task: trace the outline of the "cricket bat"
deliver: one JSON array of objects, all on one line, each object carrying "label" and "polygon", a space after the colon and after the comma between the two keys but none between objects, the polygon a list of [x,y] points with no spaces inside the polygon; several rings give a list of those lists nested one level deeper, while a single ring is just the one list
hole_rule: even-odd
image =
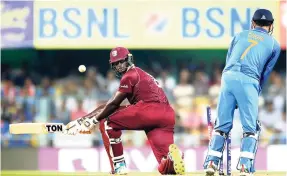
[{"label": "cricket bat", "polygon": [[[17,123],[15,124],[10,124],[9,127],[9,132],[12,134],[45,134],[56,133],[60,133],[65,134],[66,126],[62,123]],[[91,134],[91,131],[82,131],[78,133],[81,134]]]}]

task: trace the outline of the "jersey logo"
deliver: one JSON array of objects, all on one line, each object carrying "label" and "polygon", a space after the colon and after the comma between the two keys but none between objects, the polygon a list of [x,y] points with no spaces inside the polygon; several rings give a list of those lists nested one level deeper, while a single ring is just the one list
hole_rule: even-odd
[{"label": "jersey logo", "polygon": [[117,56],[117,51],[115,50],[116,51],[112,51],[112,56],[115,56],[113,57]]},{"label": "jersey logo", "polygon": [[265,21],[266,18],[264,14],[261,18],[262,19],[264,19]]},{"label": "jersey logo", "polygon": [[128,88],[128,85],[122,85],[119,87],[124,88]]}]

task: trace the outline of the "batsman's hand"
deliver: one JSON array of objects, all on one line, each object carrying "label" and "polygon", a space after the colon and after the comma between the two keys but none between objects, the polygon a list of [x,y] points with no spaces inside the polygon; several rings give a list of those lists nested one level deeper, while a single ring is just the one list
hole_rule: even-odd
[{"label": "batsman's hand", "polygon": [[95,129],[95,125],[99,122],[93,118],[89,119],[90,118],[79,118],[79,119],[72,121],[66,125],[66,128],[64,133],[69,135],[86,134],[91,134]]},{"label": "batsman's hand", "polygon": [[81,125],[78,120],[74,120],[74,121],[69,122],[66,126],[64,133],[65,134],[72,135],[74,135],[78,134],[78,133],[81,129]]},{"label": "batsman's hand", "polygon": [[90,133],[94,132],[96,128],[95,128],[97,123],[99,122],[95,119],[97,118],[92,117],[94,118],[86,118],[83,123],[83,125],[82,125],[84,129],[88,130]]}]

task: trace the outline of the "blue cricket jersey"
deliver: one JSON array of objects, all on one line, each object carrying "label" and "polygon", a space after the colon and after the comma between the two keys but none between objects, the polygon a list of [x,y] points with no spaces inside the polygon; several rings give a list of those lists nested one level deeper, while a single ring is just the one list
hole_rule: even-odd
[{"label": "blue cricket jersey", "polygon": [[249,76],[258,80],[260,84],[260,92],[262,89],[262,87],[268,78],[274,66],[277,61],[280,54],[280,46],[278,42],[270,35],[268,33],[265,29],[259,27],[251,30],[244,31],[236,35],[233,39],[227,54],[226,61],[226,65],[223,72],[230,70],[239,71]]}]

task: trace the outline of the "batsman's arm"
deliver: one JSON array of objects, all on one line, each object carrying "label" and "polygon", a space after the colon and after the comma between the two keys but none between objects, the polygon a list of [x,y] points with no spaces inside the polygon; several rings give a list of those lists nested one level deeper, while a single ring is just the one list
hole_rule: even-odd
[{"label": "batsman's arm", "polygon": [[[126,99],[128,94],[131,93],[132,93],[132,88],[134,84],[130,84],[135,81],[137,80],[133,77],[128,75],[124,75],[120,82],[120,86],[119,89],[114,95],[106,104],[103,109],[99,112],[98,111],[94,111],[91,113],[87,115],[82,118],[80,118],[81,122],[83,122],[87,119],[85,118],[91,118],[86,120],[91,121],[94,123],[94,124],[103,119],[106,118],[114,112],[120,105],[123,101],[125,99]],[[78,122],[81,124],[83,123]]]},{"label": "batsman's arm", "polygon": [[106,105],[107,104],[103,104],[99,106],[94,110],[90,113],[86,115],[83,117],[81,118],[91,118],[95,116],[95,115],[99,113],[99,111],[105,107]]},{"label": "batsman's arm", "polygon": [[112,100],[111,98],[108,102],[97,107],[95,110],[81,118],[87,119],[85,118],[88,118],[90,119],[99,113],[100,111],[104,109],[104,107],[112,101]]},{"label": "batsman's arm", "polygon": [[81,118],[77,119],[78,123],[81,125],[84,123],[87,118],[92,119],[93,123],[96,123],[101,120],[108,117],[110,115],[118,108],[123,101],[123,100],[127,98],[127,93],[125,93],[117,91],[116,93],[107,103],[100,106],[95,109],[95,110]]},{"label": "batsman's arm", "polygon": [[86,119],[90,119],[98,114],[100,110],[104,108],[106,105],[107,104],[103,104],[99,106],[96,108],[96,109],[84,116],[77,119],[77,123],[78,121],[79,125],[82,125],[83,123]]},{"label": "batsman's arm", "polygon": [[105,118],[106,118],[114,112],[115,112],[116,108],[117,110],[121,104],[127,97],[127,94],[129,93],[125,93],[123,92],[117,91],[113,98],[108,101],[108,102],[101,112],[96,115],[95,120],[99,121]]}]

